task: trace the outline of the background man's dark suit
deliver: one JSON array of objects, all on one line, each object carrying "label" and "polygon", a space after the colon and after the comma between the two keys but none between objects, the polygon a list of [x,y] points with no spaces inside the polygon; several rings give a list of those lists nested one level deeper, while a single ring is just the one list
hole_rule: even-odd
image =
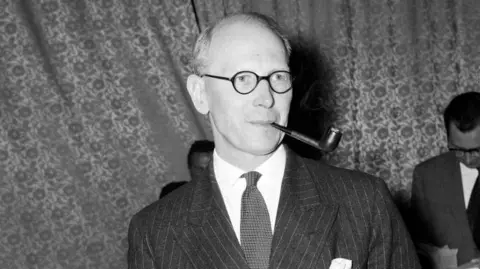
[{"label": "background man's dark suit", "polygon": [[470,261],[474,256],[476,252],[476,247],[469,226],[466,213],[459,162],[453,152],[447,152],[426,161],[420,164],[415,168],[413,177],[412,196],[411,205],[415,218],[412,224],[412,235],[415,241],[429,243],[441,247],[448,245],[449,248],[458,248],[457,261],[459,265]]},{"label": "background man's dark suit", "polygon": [[[363,173],[340,169],[299,157],[288,149],[286,168],[277,215],[270,261],[270,268],[329,268],[332,259],[340,257],[352,260],[353,268],[419,268],[411,239],[383,181]],[[242,250],[231,225],[211,167],[201,178],[192,181],[161,200],[154,203],[134,216],[131,223],[129,233],[129,269],[162,268],[248,268]]]}]

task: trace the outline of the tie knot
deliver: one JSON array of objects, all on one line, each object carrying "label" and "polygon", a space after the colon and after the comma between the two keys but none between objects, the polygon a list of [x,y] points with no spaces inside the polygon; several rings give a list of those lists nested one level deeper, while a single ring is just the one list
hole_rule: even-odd
[{"label": "tie knot", "polygon": [[249,186],[256,185],[260,177],[262,176],[261,173],[260,173],[256,171],[249,171],[251,172],[244,173],[241,177],[246,179],[247,184],[247,188]]}]

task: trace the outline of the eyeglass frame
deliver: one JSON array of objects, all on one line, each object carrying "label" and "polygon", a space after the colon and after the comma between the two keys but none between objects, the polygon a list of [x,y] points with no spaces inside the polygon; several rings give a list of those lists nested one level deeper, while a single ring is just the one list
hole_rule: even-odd
[{"label": "eyeglass frame", "polygon": [[[286,93],[291,90],[293,86],[293,82],[294,78],[289,71],[283,70],[278,70],[273,72],[266,76],[260,76],[254,72],[253,71],[243,70],[245,71],[240,71],[234,74],[231,78],[220,76],[208,74],[204,74],[199,77],[207,77],[224,80],[229,81],[231,82],[233,87],[236,92],[242,95],[246,95],[249,94],[255,90],[260,82],[265,79],[268,82],[269,86],[275,93],[282,94]],[[257,81],[254,87],[249,91],[245,93],[238,91],[236,87],[234,82],[236,77],[242,73],[249,73],[255,75]],[[284,91],[280,92],[276,90],[275,90],[270,81],[270,79],[272,75],[276,74],[277,73],[286,73],[290,76],[291,84],[289,88],[288,88]]]},{"label": "eyeglass frame", "polygon": [[468,154],[475,155],[473,154],[478,155],[476,154],[480,155],[480,147],[472,148],[468,149],[460,148],[456,147],[448,146],[448,150],[454,152],[454,153],[458,153],[462,155],[463,156]]}]

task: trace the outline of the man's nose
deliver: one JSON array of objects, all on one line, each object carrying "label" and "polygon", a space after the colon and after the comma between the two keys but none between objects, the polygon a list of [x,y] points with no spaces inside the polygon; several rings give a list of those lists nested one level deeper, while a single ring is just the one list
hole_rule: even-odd
[{"label": "man's nose", "polygon": [[274,98],[273,91],[270,86],[269,81],[265,79],[262,79],[258,84],[256,89],[252,92],[256,94],[254,101],[254,105],[258,106],[262,106],[266,108],[271,108],[274,104]]}]

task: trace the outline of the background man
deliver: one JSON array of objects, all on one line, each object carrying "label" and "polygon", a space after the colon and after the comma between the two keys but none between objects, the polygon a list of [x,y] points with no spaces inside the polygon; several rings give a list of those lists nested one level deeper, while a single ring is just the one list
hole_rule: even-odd
[{"label": "background man", "polygon": [[[206,170],[211,159],[214,148],[214,142],[207,140],[198,140],[191,144],[187,157],[187,163],[191,178],[197,178],[197,175],[202,173]],[[176,182],[171,182],[165,185],[160,192],[159,199],[163,198],[170,193],[188,182],[188,181],[178,181]]]},{"label": "background man", "polygon": [[480,166],[480,92],[468,92],[459,95],[452,99],[444,112],[444,121],[447,134],[449,151],[425,161],[416,166],[414,170],[411,205],[415,218],[412,224],[412,234],[416,242],[439,247],[447,246],[451,249],[458,249],[457,260],[458,265],[465,263],[478,256],[478,248],[480,241],[480,220],[478,220],[480,201],[480,190],[478,184],[478,170]]}]

